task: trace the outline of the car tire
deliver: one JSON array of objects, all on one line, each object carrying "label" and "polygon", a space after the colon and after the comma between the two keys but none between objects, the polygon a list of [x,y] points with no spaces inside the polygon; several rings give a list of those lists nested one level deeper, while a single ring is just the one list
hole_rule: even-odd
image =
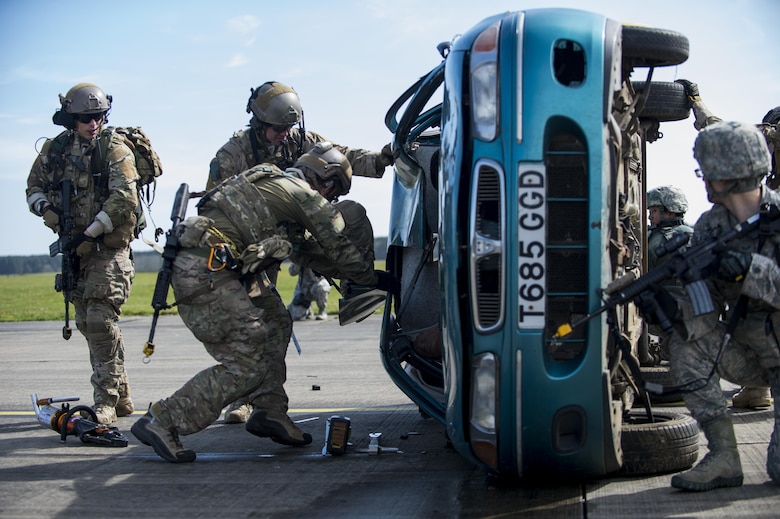
[{"label": "car tire", "polygon": [[623,60],[632,67],[654,67],[678,65],[686,61],[689,55],[689,42],[687,36],[674,31],[648,27],[624,24],[622,28]]},{"label": "car tire", "polygon": [[[640,367],[642,377],[644,382],[654,383],[662,386],[666,388],[674,385],[672,380],[669,366],[653,366],[649,367]],[[661,395],[650,393],[650,398],[653,405],[664,403],[682,402],[682,393],[678,391],[669,393],[665,393]]]},{"label": "car tire", "polygon": [[695,420],[689,415],[665,412],[653,412],[655,423],[650,423],[645,410],[631,410],[628,416],[624,418],[621,434],[621,441],[623,453],[623,465],[619,471],[620,475],[635,476],[657,474],[680,471],[690,468],[698,458],[699,444],[699,428]]},{"label": "car tire", "polygon": [[[647,99],[639,114],[639,119],[653,119],[660,122],[677,121],[687,119],[690,114],[690,105],[683,85],[672,82],[651,82]],[[644,91],[647,87],[648,83],[644,81],[633,81],[632,86],[636,92]]]}]

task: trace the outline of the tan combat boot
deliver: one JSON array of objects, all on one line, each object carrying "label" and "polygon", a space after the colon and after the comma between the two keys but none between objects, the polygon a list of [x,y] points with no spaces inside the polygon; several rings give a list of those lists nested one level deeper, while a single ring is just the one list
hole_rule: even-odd
[{"label": "tan combat boot", "polygon": [[117,403],[115,410],[118,417],[122,417],[131,415],[134,411],[134,405],[129,395],[124,397],[120,397]]},{"label": "tan combat boot", "polygon": [[117,414],[115,408],[111,406],[105,405],[97,405],[94,409],[97,419],[96,421],[100,424],[109,425],[115,423],[117,419]]},{"label": "tan combat boot", "polygon": [[302,432],[291,420],[283,410],[261,410],[259,409],[254,411],[246,425],[246,430],[255,435],[261,437],[267,437],[277,443],[292,446],[303,446],[312,443],[312,436],[308,433]]},{"label": "tan combat boot", "polygon": [[128,384],[124,383],[119,386],[119,398],[115,408],[117,417],[122,417],[131,415],[134,411],[134,406],[131,398],[130,397],[130,389]]},{"label": "tan combat boot", "polygon": [[769,387],[755,386],[743,386],[732,398],[732,404],[734,408],[756,408],[767,407],[771,405],[770,392]]},{"label": "tan combat boot", "polygon": [[246,423],[252,413],[252,406],[248,403],[243,403],[239,401],[234,402],[226,409],[224,421],[225,424],[231,424]]},{"label": "tan combat boot", "polygon": [[707,491],[723,487],[737,487],[743,484],[743,475],[732,422],[730,418],[725,415],[700,425],[707,439],[709,451],[701,462],[688,471],[672,476],[671,487],[691,491]]},{"label": "tan combat boot", "polygon": [[196,458],[196,452],[184,448],[179,439],[178,434],[175,429],[168,429],[159,422],[159,415],[162,410],[161,406],[158,402],[151,405],[148,410],[131,428],[132,434],[145,445],[151,446],[158,455],[167,461],[175,463],[193,462]]}]

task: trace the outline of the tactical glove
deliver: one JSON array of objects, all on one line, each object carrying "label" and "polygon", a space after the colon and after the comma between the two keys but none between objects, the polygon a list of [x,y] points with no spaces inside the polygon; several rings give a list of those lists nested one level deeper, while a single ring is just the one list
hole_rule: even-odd
[{"label": "tactical glove", "polygon": [[400,281],[394,276],[388,272],[385,271],[375,270],[375,274],[377,277],[377,281],[376,288],[397,296],[400,295],[401,287]]},{"label": "tactical glove", "polygon": [[698,85],[688,80],[683,79],[679,79],[674,82],[680,84],[685,88],[685,93],[690,103],[701,101]]},{"label": "tactical glove", "polygon": [[652,288],[642,293],[635,301],[638,310],[643,319],[649,324],[654,325],[660,325],[666,332],[671,328],[672,322],[678,318],[679,307],[677,302],[671,294],[664,288],[653,286]]},{"label": "tactical glove", "polygon": [[44,220],[45,225],[49,228],[55,233],[59,233],[60,229],[60,218],[59,214],[52,205],[48,204],[44,209],[42,216]]},{"label": "tactical glove", "polygon": [[71,250],[75,250],[76,256],[82,257],[91,252],[95,239],[86,235],[82,233],[73,238],[71,242]]},{"label": "tactical glove", "polygon": [[382,149],[380,153],[380,159],[384,167],[394,165],[395,156],[393,152],[392,147],[390,143],[387,143]]},{"label": "tactical glove", "polygon": [[719,259],[718,269],[717,273],[718,277],[724,280],[732,282],[737,282],[742,280],[748,272],[753,257],[750,253],[732,250],[729,250],[722,253]]},{"label": "tactical glove", "polygon": [[242,264],[242,274],[253,273],[266,268],[276,261],[280,261],[286,259],[292,251],[292,246],[290,242],[279,236],[273,236],[255,244],[250,244],[242,253],[240,257]]}]

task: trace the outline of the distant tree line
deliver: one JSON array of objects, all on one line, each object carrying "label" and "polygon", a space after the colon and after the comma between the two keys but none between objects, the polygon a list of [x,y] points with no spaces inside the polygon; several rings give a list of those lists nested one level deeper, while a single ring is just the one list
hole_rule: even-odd
[{"label": "distant tree line", "polygon": [[[0,275],[16,275],[36,273],[57,272],[61,269],[61,256],[51,257],[44,255],[36,255],[34,256],[0,256]],[[163,258],[156,252],[151,250],[141,252],[133,251],[136,272],[158,272]],[[387,237],[377,237],[374,242],[375,255],[377,260],[386,260]]]}]

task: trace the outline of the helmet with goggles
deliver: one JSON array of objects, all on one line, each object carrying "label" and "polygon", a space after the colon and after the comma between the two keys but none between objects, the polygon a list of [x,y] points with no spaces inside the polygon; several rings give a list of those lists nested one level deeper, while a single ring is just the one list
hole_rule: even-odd
[{"label": "helmet with goggles", "polygon": [[305,178],[314,189],[326,193],[325,197],[332,201],[336,198],[349,192],[351,185],[352,168],[346,156],[330,143],[325,141],[316,143],[313,149],[303,154],[295,163],[293,167],[301,171]]},{"label": "helmet with goggles", "polygon": [[71,88],[65,95],[59,94],[61,108],[54,113],[53,123],[69,128],[73,128],[76,119],[86,122],[106,116],[111,107],[112,96],[108,95],[97,85],[90,83],[79,83]]}]

